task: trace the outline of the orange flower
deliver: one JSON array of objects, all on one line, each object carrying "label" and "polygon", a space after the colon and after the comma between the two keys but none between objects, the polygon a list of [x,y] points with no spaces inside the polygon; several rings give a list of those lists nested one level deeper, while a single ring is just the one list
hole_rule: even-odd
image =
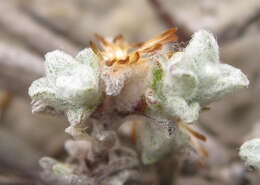
[{"label": "orange flower", "polygon": [[[103,50],[101,52],[98,48],[93,42],[89,43],[94,52],[100,57],[101,57],[105,65],[110,66],[117,65],[115,64],[122,65],[129,65],[136,64],[141,62],[145,62],[147,61],[144,56],[146,54],[153,54],[158,50],[162,49],[163,45],[177,41],[178,37],[174,34],[177,30],[175,27],[170,29],[156,37],[150,40],[143,43],[139,43],[131,45],[127,42],[121,34],[117,36],[110,42],[98,34],[95,35],[101,46]],[[169,53],[170,57],[173,53]]]}]

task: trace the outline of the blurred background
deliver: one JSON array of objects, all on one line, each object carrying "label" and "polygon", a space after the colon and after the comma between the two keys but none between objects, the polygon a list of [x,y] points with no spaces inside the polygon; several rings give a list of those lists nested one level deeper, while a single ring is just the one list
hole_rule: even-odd
[{"label": "blurred background", "polygon": [[27,93],[30,83],[43,75],[43,57],[46,52],[56,49],[61,49],[73,55],[82,49],[89,46],[89,41],[94,39],[94,33],[98,33],[104,36],[115,36],[121,32],[130,43],[144,41],[157,35],[169,28],[175,26],[179,28],[178,33],[180,42],[187,43],[192,33],[202,28],[209,30],[214,33],[220,45],[221,60],[241,69],[248,77],[250,81],[250,87],[211,105],[211,110],[201,113],[199,130],[209,138],[205,146],[209,153],[205,168],[195,167],[192,163],[188,163],[178,170],[164,170],[162,161],[160,171],[173,180],[168,182],[159,176],[147,175],[148,181],[156,184],[169,185],[173,184],[182,185],[215,185],[220,184],[255,185],[259,184],[260,175],[252,169],[246,168],[238,156],[238,148],[245,140],[256,137],[260,137],[260,0],[255,0],[0,0],[0,154],[0,184],[35,184],[37,176],[39,158],[46,155],[62,159],[66,155],[63,147],[64,141],[69,137],[63,132],[68,123],[65,118],[45,115],[32,115],[30,101]]}]

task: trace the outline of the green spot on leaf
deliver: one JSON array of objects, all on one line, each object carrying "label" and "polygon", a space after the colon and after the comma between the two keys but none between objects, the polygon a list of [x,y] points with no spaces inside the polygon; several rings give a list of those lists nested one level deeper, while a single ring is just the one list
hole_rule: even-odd
[{"label": "green spot on leaf", "polygon": [[155,69],[153,72],[153,82],[152,87],[155,91],[157,89],[158,83],[162,80],[163,74],[163,73],[162,69]]}]

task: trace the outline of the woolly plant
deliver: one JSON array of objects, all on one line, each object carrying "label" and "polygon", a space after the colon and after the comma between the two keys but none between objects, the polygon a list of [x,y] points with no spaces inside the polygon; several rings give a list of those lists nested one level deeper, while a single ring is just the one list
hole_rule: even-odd
[{"label": "woolly plant", "polygon": [[240,147],[240,151],[239,154],[242,159],[245,160],[246,164],[246,165],[251,166],[257,169],[258,170],[260,170],[260,140],[259,138],[255,138],[247,141]]},{"label": "woolly plant", "polygon": [[[33,82],[29,89],[29,94],[33,101],[33,112],[65,113],[70,125],[65,131],[73,136],[74,140],[70,140],[65,143],[65,147],[69,155],[70,162],[65,163],[49,158],[40,159],[40,164],[43,168],[43,175],[45,180],[59,184],[115,184],[122,185],[130,180],[137,182],[141,180],[137,167],[141,164],[151,164],[157,162],[168,154],[176,152],[189,146],[196,146],[202,151],[202,155],[206,157],[207,153],[196,139],[206,141],[206,137],[191,129],[188,125],[194,123],[199,117],[199,113],[211,103],[236,90],[248,86],[249,82],[247,78],[239,69],[220,62],[218,44],[212,33],[202,30],[195,33],[186,48],[179,48],[177,43],[176,28],[172,28],[151,40],[146,42],[132,45],[126,42],[121,34],[112,39],[106,39],[99,35],[96,35],[102,49],[98,48],[93,42],[89,43],[91,47],[83,50],[75,57],[58,50],[50,52],[45,55],[45,76]],[[133,145],[126,145],[118,134],[119,129],[126,124],[130,125],[126,130]]]}]

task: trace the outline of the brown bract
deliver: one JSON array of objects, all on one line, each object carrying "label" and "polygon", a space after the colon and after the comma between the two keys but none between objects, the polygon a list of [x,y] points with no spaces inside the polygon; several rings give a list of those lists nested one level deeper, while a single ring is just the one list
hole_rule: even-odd
[{"label": "brown bract", "polygon": [[[153,54],[157,51],[162,49],[163,45],[168,44],[174,42],[176,42],[178,38],[175,34],[176,30],[178,29],[174,27],[159,35],[152,39],[142,43],[139,43],[131,45],[124,39],[123,35],[120,34],[117,36],[111,41],[109,41],[102,37],[101,35],[97,34],[95,35],[100,44],[102,48],[101,52],[95,44],[95,43],[91,42],[90,45],[94,52],[101,58],[105,65],[109,66],[118,65],[122,65],[127,66],[143,62],[146,62],[147,60],[144,56],[144,55],[149,54]],[[173,52],[169,52],[169,56],[172,56]]]},{"label": "brown bract", "polygon": [[200,163],[201,167],[205,167],[205,158],[209,157],[208,156],[208,153],[206,149],[198,142],[198,138],[201,141],[206,142],[207,139],[206,136],[203,135],[194,130],[189,127],[184,123],[180,119],[176,119],[176,121],[179,125],[182,128],[190,135],[191,139],[191,141],[196,149],[200,152],[202,156],[201,155]]},{"label": "brown bract", "polygon": [[0,91],[0,111],[4,110],[9,104],[11,100],[11,96],[9,92],[5,91]]}]

